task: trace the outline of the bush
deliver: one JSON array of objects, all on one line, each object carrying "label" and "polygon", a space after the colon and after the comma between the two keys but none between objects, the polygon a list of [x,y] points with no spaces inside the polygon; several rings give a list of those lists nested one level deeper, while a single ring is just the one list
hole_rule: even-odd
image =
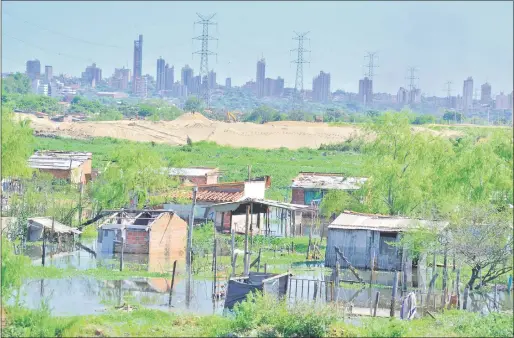
[{"label": "bush", "polygon": [[312,305],[302,304],[297,304],[290,310],[285,301],[280,301],[271,297],[263,295],[259,293],[250,293],[245,301],[236,305],[234,309],[235,317],[233,321],[232,329],[237,332],[243,333],[247,333],[251,336],[268,337],[274,337],[278,336],[285,337],[321,337],[327,334],[330,324],[334,322],[336,318],[327,305],[314,310]]}]

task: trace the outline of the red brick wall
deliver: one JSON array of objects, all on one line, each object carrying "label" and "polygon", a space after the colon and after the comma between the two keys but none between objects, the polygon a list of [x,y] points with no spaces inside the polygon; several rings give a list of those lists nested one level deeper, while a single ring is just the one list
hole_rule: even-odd
[{"label": "red brick wall", "polygon": [[190,176],[186,176],[182,178],[188,180],[192,183],[198,185],[208,184],[207,183],[207,179],[206,177]]},{"label": "red brick wall", "polygon": [[304,198],[304,190],[299,188],[293,188],[292,191],[292,202],[290,203],[297,204],[304,204],[305,199]]},{"label": "red brick wall", "polygon": [[124,252],[129,253],[149,253],[149,235],[147,231],[141,230],[132,230],[126,229],[126,239]]}]

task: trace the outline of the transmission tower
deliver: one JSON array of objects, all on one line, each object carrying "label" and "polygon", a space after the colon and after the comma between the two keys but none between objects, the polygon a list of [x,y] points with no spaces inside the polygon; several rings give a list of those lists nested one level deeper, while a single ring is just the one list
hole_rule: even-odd
[{"label": "transmission tower", "polygon": [[192,54],[200,54],[201,58],[200,63],[200,69],[199,73],[200,77],[200,95],[208,107],[210,106],[210,89],[208,77],[209,77],[209,72],[208,59],[209,55],[217,55],[217,54],[209,50],[208,46],[209,40],[216,40],[218,39],[209,35],[209,26],[218,24],[211,20],[216,15],[204,16],[198,13],[197,14],[200,20],[195,22],[195,25],[199,24],[202,25],[202,35],[192,38],[195,40],[201,40],[201,49]]},{"label": "transmission tower", "polygon": [[296,36],[292,39],[298,41],[298,46],[296,49],[292,49],[291,52],[296,51],[297,53],[297,59],[292,61],[292,63],[296,63],[297,67],[296,72],[295,86],[293,95],[293,99],[292,103],[293,109],[297,108],[303,105],[303,97],[304,93],[303,80],[303,64],[310,62],[304,59],[304,53],[311,52],[304,48],[304,41],[307,40],[306,35],[310,32],[300,33],[295,32]]},{"label": "transmission tower", "polygon": [[415,81],[419,79],[416,75],[417,69],[416,67],[410,67],[408,70],[409,76],[405,79],[409,80],[409,100],[408,100],[410,104],[414,103],[415,99],[416,82]]},{"label": "transmission tower", "polygon": [[367,64],[364,66],[368,68],[364,75],[370,79],[371,80],[373,80],[374,74],[375,76],[374,69],[374,68],[378,68],[377,62],[375,61],[378,61],[378,57],[377,52],[366,52],[366,54],[364,58],[368,60]]}]

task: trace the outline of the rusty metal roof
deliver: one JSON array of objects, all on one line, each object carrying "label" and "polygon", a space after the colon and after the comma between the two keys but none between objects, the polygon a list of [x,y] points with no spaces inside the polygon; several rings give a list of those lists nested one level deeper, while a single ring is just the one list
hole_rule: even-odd
[{"label": "rusty metal roof", "polygon": [[338,190],[358,190],[368,179],[364,177],[345,177],[340,174],[320,173],[310,173],[302,172],[294,179],[291,188],[317,189]]},{"label": "rusty metal roof", "polygon": [[54,151],[38,151],[31,156],[28,161],[29,167],[36,169],[48,169],[67,170],[76,168],[83,164],[87,160],[92,159],[92,153],[88,152],[76,152]]},{"label": "rusty metal roof", "polygon": [[[231,191],[233,192],[216,191],[203,189],[198,191],[197,190],[196,199],[199,202],[212,202],[216,203],[227,202],[235,202],[241,199],[244,195],[244,191]],[[192,190],[175,190],[166,195],[171,198],[177,198],[192,199]]]}]

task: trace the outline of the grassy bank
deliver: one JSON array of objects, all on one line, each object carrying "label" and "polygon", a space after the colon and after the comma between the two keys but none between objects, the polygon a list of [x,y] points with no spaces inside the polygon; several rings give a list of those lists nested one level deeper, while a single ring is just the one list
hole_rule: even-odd
[{"label": "grassy bank", "polygon": [[292,308],[279,301],[258,295],[236,307],[233,316],[198,316],[186,314],[178,314],[140,308],[128,311],[114,309],[104,314],[72,317],[52,317],[44,303],[40,310],[33,311],[19,308],[8,308],[7,326],[3,331],[3,336],[16,337],[34,337],[38,336],[55,337],[105,336],[116,337],[126,336],[211,337],[235,336],[240,337],[292,337],[296,336],[325,337],[419,337],[435,336],[456,337],[513,337],[512,314],[495,313],[484,316],[479,314],[462,311],[453,311],[437,314],[435,320],[429,317],[411,321],[402,321],[398,319],[376,318],[362,318],[357,326],[344,321],[340,310],[327,306],[318,306],[299,304]]},{"label": "grassy bank", "polygon": [[[253,177],[272,175],[272,187],[267,192],[267,197],[272,199],[283,200],[286,195],[289,200],[291,180],[301,171],[340,172],[350,175],[364,175],[361,171],[362,155],[351,152],[345,152],[334,150],[318,150],[308,149],[290,150],[283,148],[272,150],[264,150],[245,148],[234,148],[226,146],[221,146],[211,142],[199,142],[189,146],[173,146],[162,144],[154,144],[152,148],[173,165],[182,166],[211,166],[220,168],[223,174],[221,180],[226,182],[231,181],[245,180],[248,176],[248,165],[252,165],[251,172]],[[108,138],[97,138],[90,140],[57,139],[36,137],[35,149],[79,151],[88,151],[93,153],[93,168],[103,168],[112,158],[112,153],[117,146],[135,144],[130,141]]]}]

